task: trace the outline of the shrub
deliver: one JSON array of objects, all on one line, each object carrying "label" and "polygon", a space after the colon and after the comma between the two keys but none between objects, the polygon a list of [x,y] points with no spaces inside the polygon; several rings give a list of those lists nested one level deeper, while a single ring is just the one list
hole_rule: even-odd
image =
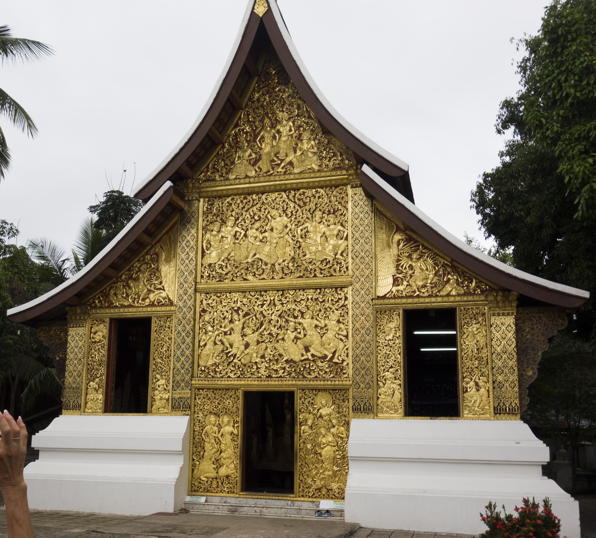
[{"label": "shrub", "polygon": [[486,505],[484,514],[480,514],[482,520],[489,529],[479,536],[489,538],[512,538],[525,537],[544,538],[548,537],[559,538],[560,526],[560,519],[553,514],[551,504],[548,498],[543,499],[543,507],[533,499],[523,498],[521,507],[515,507],[516,514],[509,514],[503,505],[503,515],[497,508],[497,504],[490,502]]}]

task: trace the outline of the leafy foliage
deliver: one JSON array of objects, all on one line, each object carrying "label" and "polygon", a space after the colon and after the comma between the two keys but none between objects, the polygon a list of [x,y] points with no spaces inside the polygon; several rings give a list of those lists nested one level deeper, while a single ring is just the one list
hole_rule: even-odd
[{"label": "leafy foliage", "polygon": [[96,216],[94,227],[103,233],[107,242],[114,238],[117,234],[138,212],[142,207],[142,202],[136,198],[126,195],[122,191],[113,189],[105,192],[101,201],[96,204],[89,207],[89,212]]},{"label": "leafy foliage", "polygon": [[560,527],[560,519],[552,513],[552,506],[548,498],[543,499],[543,509],[533,498],[531,503],[528,498],[523,498],[521,507],[515,507],[516,515],[509,514],[503,505],[503,515],[497,508],[496,504],[491,502],[485,507],[485,513],[479,516],[489,529],[479,536],[483,538],[500,538],[530,536],[538,538],[559,537]]},{"label": "leafy foliage", "polygon": [[[596,292],[596,257],[592,255],[596,247],[596,171],[594,160],[596,140],[596,4],[593,0],[555,0],[546,10],[538,35],[521,40],[520,44],[526,54],[518,64],[521,88],[516,97],[505,99],[501,104],[496,127],[498,133],[513,135],[500,154],[500,164],[492,171],[484,173],[472,194],[472,202],[487,237],[493,237],[500,251],[511,250],[513,264],[517,267],[549,279],[562,282]],[[572,322],[572,329],[577,330],[580,337],[595,339],[593,298]]]},{"label": "leafy foliage", "polygon": [[[10,29],[7,25],[0,25],[0,63],[10,60],[28,60],[52,53],[52,49],[47,45],[38,41],[12,36]],[[6,116],[12,124],[32,137],[37,133],[37,129],[32,119],[21,105],[4,91],[0,88],[0,116]],[[0,180],[4,177],[10,162],[10,153],[6,139],[2,130],[0,128]]]}]

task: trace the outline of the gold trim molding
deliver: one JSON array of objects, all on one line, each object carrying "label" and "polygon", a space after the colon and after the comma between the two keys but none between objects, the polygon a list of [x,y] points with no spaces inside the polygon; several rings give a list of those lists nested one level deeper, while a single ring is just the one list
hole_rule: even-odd
[{"label": "gold trim molding", "polygon": [[336,288],[348,287],[352,285],[352,276],[339,276],[337,277],[328,277],[276,280],[247,281],[202,283],[197,283],[196,288],[197,293],[215,293],[241,291],[259,291],[280,290],[303,289]]},{"label": "gold trim molding", "polygon": [[351,388],[351,382],[348,380],[336,380],[332,379],[328,380],[290,379],[285,380],[280,378],[271,379],[255,378],[222,379],[210,378],[194,378],[192,381],[192,388],[231,388],[250,387],[251,390],[262,388],[269,390],[273,388],[280,388],[284,390],[289,390],[292,388],[316,388],[327,387],[335,389],[347,389]]}]

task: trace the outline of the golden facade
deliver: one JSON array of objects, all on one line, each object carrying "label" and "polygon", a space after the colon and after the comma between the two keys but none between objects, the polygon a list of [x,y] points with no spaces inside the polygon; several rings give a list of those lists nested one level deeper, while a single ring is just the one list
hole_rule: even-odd
[{"label": "golden facade", "polygon": [[[82,306],[69,308],[66,337],[67,357],[64,396],[65,413],[104,413],[112,318],[151,317],[150,367],[147,409],[150,414],[191,414],[190,494],[242,495],[243,398],[246,391],[292,391],[295,396],[294,499],[342,499],[348,471],[347,444],[351,417],[406,419],[404,316],[405,309],[454,308],[457,316],[459,417],[465,419],[518,418],[527,385],[535,376],[537,358],[547,338],[561,325],[557,315],[516,309],[516,299],[462,267],[420,239],[366,196],[358,181],[353,154],[323,128],[276,61],[266,60],[233,127],[201,170],[185,182],[186,208],[176,222],[167,222],[163,236]],[[519,339],[523,340],[524,370],[518,374]],[[261,15],[269,6],[259,0],[254,8]],[[540,320],[549,318],[549,330],[541,329]]]}]

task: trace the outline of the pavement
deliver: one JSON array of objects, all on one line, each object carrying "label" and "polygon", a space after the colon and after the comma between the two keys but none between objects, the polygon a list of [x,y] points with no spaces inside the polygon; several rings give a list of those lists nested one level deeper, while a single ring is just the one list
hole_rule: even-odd
[{"label": "pavement", "polygon": [[[122,516],[60,511],[33,511],[32,516],[36,538],[49,538],[77,536],[101,536],[145,538],[207,537],[264,538],[342,538],[346,537],[361,538],[422,538],[459,538],[465,535],[422,533],[414,533],[410,531],[386,531],[362,528],[357,525],[328,519],[312,520],[254,517],[228,515],[210,515],[187,513],[160,513],[147,516]],[[0,536],[7,536],[3,510],[0,514]]]}]

